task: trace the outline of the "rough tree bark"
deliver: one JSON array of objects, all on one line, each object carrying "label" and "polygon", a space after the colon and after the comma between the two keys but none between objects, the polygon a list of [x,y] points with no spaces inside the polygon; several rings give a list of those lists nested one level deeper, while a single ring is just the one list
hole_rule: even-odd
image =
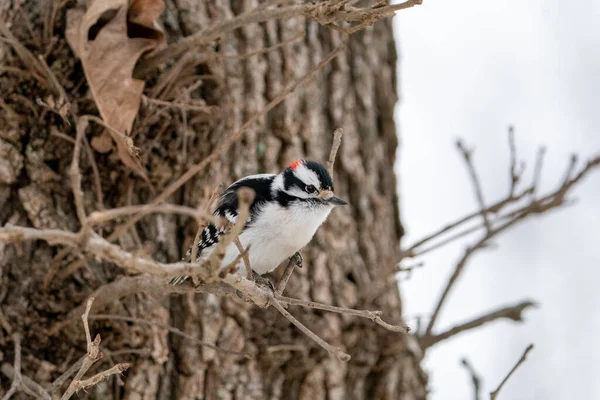
[{"label": "rough tree bark", "polygon": [[[299,157],[326,162],[334,129],[343,128],[344,138],[336,160],[334,181],[338,195],[350,201],[349,207],[336,209],[304,252],[304,268],[295,270],[285,294],[346,307],[383,310],[388,322],[401,322],[401,302],[392,272],[399,259],[399,241],[402,235],[393,169],[397,140],[393,116],[396,100],[396,53],[389,19],[348,37],[346,49],[311,80],[253,126],[225,154],[174,194],[168,201],[193,207],[204,205],[217,185],[230,183],[247,174],[278,171]],[[272,308],[264,310],[237,298],[191,293],[158,301],[140,290],[94,312],[135,317],[172,325],[197,338],[223,348],[257,354],[252,360],[203,347],[159,327],[114,320],[91,320],[91,331],[100,333],[109,363],[130,361],[133,365],[123,378],[95,386],[88,394],[101,398],[152,399],[418,399],[426,397],[426,377],[419,367],[419,348],[411,337],[382,329],[368,320],[294,307],[289,311],[327,341],[346,350],[353,357],[347,364],[332,358]],[[154,190],[122,164],[114,150],[102,154],[96,141],[91,152],[82,150],[83,189],[86,211],[148,202],[191,165],[202,160],[233,131],[346,39],[345,35],[299,16],[287,20],[248,25],[222,37],[217,43],[189,53],[177,79],[160,92],[155,89],[170,67],[148,78],[145,95],[167,101],[205,101],[205,111],[161,107],[149,102],[143,103],[131,134]],[[0,42],[0,58],[7,69],[0,68],[0,223],[77,231],[79,227],[68,175],[74,146],[63,135],[75,138],[75,129],[35,101],[47,98],[49,91],[38,84],[7,42]],[[69,276],[57,275],[46,292],[42,283],[59,249],[40,241],[9,245],[0,243],[0,309],[14,331],[22,332],[23,374],[43,384],[51,381],[86,352],[80,321],[52,337],[47,334],[49,328],[101,286],[120,278],[124,272],[113,265],[93,259]],[[46,26],[55,2],[15,1],[0,11],[13,35],[35,55],[41,55],[68,94],[73,108],[80,114],[98,114],[81,67],[65,40],[65,16],[73,1],[59,4],[53,26]],[[117,240],[126,250],[144,252],[163,263],[179,260],[195,236],[196,224],[180,216],[155,214],[144,219]],[[169,1],[162,21],[171,43],[215,22],[257,7],[254,0]],[[11,361],[14,355],[7,331],[0,329],[1,358]],[[90,153],[98,166],[103,199],[99,200]],[[235,58],[295,38],[304,35],[269,52]],[[97,125],[87,131],[89,141],[99,138],[102,130]],[[62,263],[62,268],[81,256],[75,251]],[[2,392],[9,388],[11,379],[1,376]],[[104,237],[115,225],[103,226]]]}]

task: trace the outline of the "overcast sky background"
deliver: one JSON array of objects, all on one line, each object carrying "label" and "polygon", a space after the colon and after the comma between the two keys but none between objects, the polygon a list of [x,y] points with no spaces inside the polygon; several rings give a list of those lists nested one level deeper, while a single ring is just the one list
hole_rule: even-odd
[{"label": "overcast sky background", "polygon": [[[486,202],[501,199],[509,188],[507,126],[515,125],[518,153],[529,161],[525,179],[529,181],[538,144],[547,145],[542,184],[543,193],[555,187],[563,175],[571,153],[580,153],[582,162],[600,151],[600,2],[596,0],[569,2],[555,0],[497,1],[456,0],[452,1],[425,0],[423,5],[399,12],[394,21],[399,57],[399,91],[401,99],[396,114],[401,142],[397,165],[402,219],[407,232],[405,245],[476,208],[476,203],[464,163],[453,145],[459,135],[470,146],[476,146],[474,160],[483,184]],[[600,283],[600,169],[575,188],[577,204],[525,222],[496,239],[497,249],[481,252],[472,259],[449,298],[436,327],[439,331],[491,309],[530,298],[540,302],[540,308],[526,312],[525,325],[502,320],[438,344],[428,351],[424,365],[430,375],[431,400],[473,399],[470,377],[458,361],[466,355],[484,380],[482,398],[486,400],[531,341],[537,346],[503,390],[500,399],[600,399]],[[464,243],[450,246],[423,258],[426,267],[416,271],[411,279],[401,284],[406,316],[429,315],[455,263],[464,250]]]}]

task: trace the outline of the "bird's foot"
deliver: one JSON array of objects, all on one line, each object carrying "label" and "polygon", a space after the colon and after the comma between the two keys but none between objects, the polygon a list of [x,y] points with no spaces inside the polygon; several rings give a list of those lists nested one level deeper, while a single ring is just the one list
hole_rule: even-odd
[{"label": "bird's foot", "polygon": [[275,293],[275,285],[274,283],[269,277],[260,275],[254,271],[252,271],[252,276],[253,280],[257,285],[258,286],[264,287],[268,287],[268,289],[274,293]]},{"label": "bird's foot", "polygon": [[291,257],[295,257],[296,261],[296,265],[298,268],[302,268],[303,264],[303,258],[300,252],[298,251]]},{"label": "bird's foot", "polygon": [[[270,292],[274,295],[276,290],[274,282],[267,276],[263,276],[259,274],[252,270],[251,279],[258,287],[264,288]],[[235,292],[238,298],[243,299],[242,291],[236,290]]]}]

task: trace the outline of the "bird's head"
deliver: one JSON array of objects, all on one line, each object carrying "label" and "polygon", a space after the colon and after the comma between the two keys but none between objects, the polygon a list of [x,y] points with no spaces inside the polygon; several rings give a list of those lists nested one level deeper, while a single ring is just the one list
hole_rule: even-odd
[{"label": "bird's head", "polygon": [[332,178],[326,168],[317,162],[304,160],[296,160],[289,165],[282,173],[282,186],[281,190],[288,195],[314,204],[330,206],[342,205],[346,205],[347,202],[335,196]]}]

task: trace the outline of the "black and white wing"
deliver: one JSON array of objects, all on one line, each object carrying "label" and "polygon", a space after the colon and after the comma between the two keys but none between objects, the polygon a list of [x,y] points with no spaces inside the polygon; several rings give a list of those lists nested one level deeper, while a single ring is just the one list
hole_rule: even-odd
[{"label": "black and white wing", "polygon": [[[250,209],[250,215],[245,228],[247,228],[252,221],[261,205],[268,201],[272,200],[271,187],[275,174],[260,174],[246,177],[237,181],[227,188],[220,198],[216,209],[213,214],[215,216],[225,218],[229,223],[236,224],[238,216],[238,201],[237,190],[242,187],[247,187],[253,189],[255,193],[255,197]],[[197,249],[197,261],[209,255],[219,241],[220,236],[225,232],[226,227],[218,227],[211,222],[203,230],[201,234]],[[182,283],[189,277],[183,276],[173,278],[169,283],[176,284]],[[191,258],[191,246],[187,251],[183,259],[189,261]]]},{"label": "black and white wing", "polygon": [[220,198],[217,208],[214,213],[215,216],[226,218],[231,224],[236,224],[238,215],[238,201],[237,190],[242,187],[247,187],[253,189],[255,193],[255,197],[250,207],[250,215],[247,223],[251,223],[253,217],[255,217],[261,205],[272,200],[271,184],[276,175],[272,174],[260,174],[246,177],[237,181],[227,188]]}]

